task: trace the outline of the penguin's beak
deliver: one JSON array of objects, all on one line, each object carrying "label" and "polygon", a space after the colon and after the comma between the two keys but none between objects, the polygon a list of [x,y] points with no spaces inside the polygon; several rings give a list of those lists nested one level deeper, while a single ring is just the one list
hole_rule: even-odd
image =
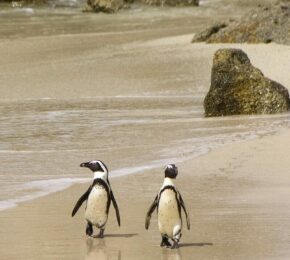
[{"label": "penguin's beak", "polygon": [[81,162],[80,167],[88,167],[88,162],[83,162],[85,163],[82,163]]}]

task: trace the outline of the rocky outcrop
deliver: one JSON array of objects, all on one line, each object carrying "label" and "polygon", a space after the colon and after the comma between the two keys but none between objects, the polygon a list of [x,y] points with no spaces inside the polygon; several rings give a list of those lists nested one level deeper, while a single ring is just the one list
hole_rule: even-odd
[{"label": "rocky outcrop", "polygon": [[192,41],[193,42],[202,42],[206,41],[213,35],[217,33],[222,29],[228,26],[226,25],[228,24],[221,22],[220,23],[216,23],[211,26],[210,27],[195,35]]},{"label": "rocky outcrop", "polygon": [[83,11],[85,12],[90,11],[98,12],[113,13],[117,11],[123,7],[124,3],[124,1],[122,0],[87,0],[87,4],[84,9]]},{"label": "rocky outcrop", "polygon": [[214,25],[207,29],[195,35],[192,42],[206,41],[208,43],[267,43],[274,42],[282,44],[290,44],[290,0],[284,0],[270,6],[261,6],[247,14],[237,21],[233,21],[226,23],[221,23],[226,26],[218,26]]},{"label": "rocky outcrop", "polygon": [[270,114],[288,111],[290,107],[290,102],[288,90],[280,84],[265,77],[261,71],[253,66],[252,65],[246,53],[239,49],[220,49],[214,55],[211,79],[211,84],[210,89],[204,101],[205,116],[220,116],[246,114]]},{"label": "rocky outcrop", "polygon": [[140,0],[144,3],[150,5],[165,6],[163,5],[174,6],[198,6],[199,4],[199,0]]},{"label": "rocky outcrop", "polygon": [[[131,3],[136,2],[133,0],[87,0],[87,4],[82,11],[87,12],[100,12],[113,13],[124,7],[129,8]],[[171,6],[196,6],[199,4],[199,0],[138,0],[147,5],[153,5],[162,6],[166,5]]]}]

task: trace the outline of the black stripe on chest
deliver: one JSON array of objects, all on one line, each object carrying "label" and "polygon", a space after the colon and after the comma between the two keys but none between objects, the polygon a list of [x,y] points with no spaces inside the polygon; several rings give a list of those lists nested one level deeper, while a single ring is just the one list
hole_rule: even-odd
[{"label": "black stripe on chest", "polygon": [[181,218],[181,207],[180,202],[178,196],[178,192],[176,190],[174,186],[170,185],[165,185],[167,186],[163,187],[159,193],[159,195],[157,207],[157,211],[158,211],[160,198],[163,192],[168,189],[173,191],[175,193],[175,197],[177,202],[178,207],[178,211]]}]

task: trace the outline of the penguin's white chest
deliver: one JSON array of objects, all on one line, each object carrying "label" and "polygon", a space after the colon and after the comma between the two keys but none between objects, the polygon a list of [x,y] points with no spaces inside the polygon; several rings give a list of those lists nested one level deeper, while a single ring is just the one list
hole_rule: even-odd
[{"label": "penguin's white chest", "polygon": [[85,213],[85,218],[89,221],[94,225],[100,228],[106,224],[108,218],[107,209],[108,195],[105,188],[101,185],[96,184],[92,189],[89,196],[87,201],[87,205]]},{"label": "penguin's white chest", "polygon": [[175,192],[174,191],[170,189],[165,189],[161,194],[158,207],[158,224],[160,233],[169,237],[172,238],[181,230],[181,219],[179,214],[178,205]]}]

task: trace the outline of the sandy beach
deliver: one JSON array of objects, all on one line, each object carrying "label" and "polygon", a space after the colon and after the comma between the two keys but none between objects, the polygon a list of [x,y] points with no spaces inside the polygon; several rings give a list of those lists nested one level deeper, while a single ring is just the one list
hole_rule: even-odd
[{"label": "sandy beach", "polygon": [[1,238],[1,258],[6,259],[167,259],[287,259],[289,255],[290,227],[289,223],[290,207],[288,200],[290,182],[287,150],[290,134],[288,130],[276,136],[271,136],[256,140],[230,145],[213,151],[208,154],[179,165],[180,175],[176,183],[183,195],[190,213],[191,223],[191,231],[183,230],[183,236],[178,250],[163,249],[159,247],[160,238],[154,213],[149,231],[144,230],[144,217],[149,206],[163,179],[161,169],[129,176],[110,179],[119,204],[123,224],[118,228],[113,210],[111,210],[105,239],[86,238],[82,208],[75,218],[71,218],[70,214],[75,202],[88,185],[77,185],[67,190],[31,202],[25,203],[14,209],[1,212]]},{"label": "sandy beach", "polygon": [[[213,119],[203,117],[202,101],[209,87],[213,53],[220,48],[240,48],[247,53],[253,65],[258,68],[268,77],[290,88],[290,47],[276,44],[190,44],[193,34],[202,24],[192,24],[206,10],[210,19],[197,20],[205,23],[227,16],[227,8],[221,9],[220,17],[201,6],[201,11],[194,17],[183,9],[165,15],[163,11],[157,10],[152,21],[142,12],[141,19],[136,15],[124,20],[124,13],[116,15],[119,28],[129,29],[121,32],[113,31],[113,24],[108,31],[97,32],[92,29],[97,18],[89,17],[90,28],[81,34],[72,26],[66,35],[61,33],[62,28],[56,28],[57,33],[50,35],[37,35],[31,28],[42,28],[35,22],[28,25],[31,34],[26,37],[13,35],[0,41],[0,82],[1,86],[0,113],[2,130],[0,159],[3,169],[0,173],[0,184],[4,184],[0,193],[1,201],[9,201],[10,195],[15,197],[11,207],[0,211],[0,259],[133,259],[165,259],[169,260],[190,259],[290,259],[290,206],[289,202],[290,184],[288,150],[290,146],[289,113],[267,116],[238,116]],[[112,207],[104,239],[92,239],[85,236],[84,206],[73,219],[71,212],[77,200],[87,188],[90,182],[78,184],[92,178],[91,173],[77,167],[82,161],[101,158],[117,176],[111,176],[110,181],[122,215],[119,229]],[[146,232],[144,225],[146,212],[162,184],[165,164],[172,158],[180,169],[176,184],[183,197],[190,215],[191,228],[188,232],[184,226],[179,250],[159,248],[160,236],[158,231],[156,213],[152,216],[150,229]],[[17,190],[10,193],[10,188],[40,180],[45,190],[49,186],[48,192],[33,197],[39,186],[24,186],[26,190]],[[64,190],[56,185],[58,178],[71,181],[67,184],[78,183]],[[131,21],[139,22],[132,25]]]}]

